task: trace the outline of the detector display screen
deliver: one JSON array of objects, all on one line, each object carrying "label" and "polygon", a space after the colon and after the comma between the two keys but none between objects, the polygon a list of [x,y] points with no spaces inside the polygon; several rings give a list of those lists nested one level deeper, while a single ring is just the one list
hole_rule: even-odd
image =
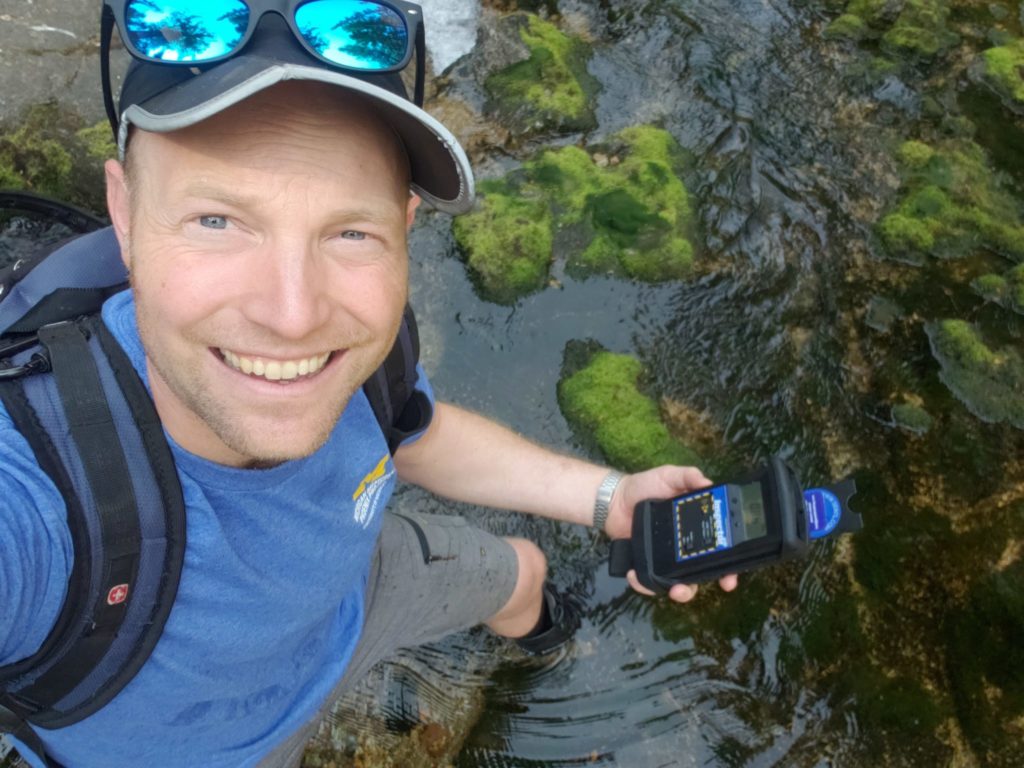
[{"label": "detector display screen", "polygon": [[739,543],[767,535],[767,521],[760,482],[741,485],[721,485],[677,498],[673,501],[672,516],[675,545],[675,559],[677,563],[732,547]]},{"label": "detector display screen", "polygon": [[675,555],[677,562],[684,562],[688,559],[731,547],[728,502],[726,486],[717,486],[675,499],[673,503],[673,518],[676,548]]}]

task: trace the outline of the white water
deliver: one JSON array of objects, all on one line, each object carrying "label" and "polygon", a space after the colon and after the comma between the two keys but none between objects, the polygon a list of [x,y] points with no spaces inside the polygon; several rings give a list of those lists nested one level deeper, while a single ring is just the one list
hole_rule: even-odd
[{"label": "white water", "polygon": [[479,0],[418,0],[423,7],[426,29],[426,44],[431,57],[433,73],[438,75],[459,58],[470,51],[475,44],[480,14]]}]

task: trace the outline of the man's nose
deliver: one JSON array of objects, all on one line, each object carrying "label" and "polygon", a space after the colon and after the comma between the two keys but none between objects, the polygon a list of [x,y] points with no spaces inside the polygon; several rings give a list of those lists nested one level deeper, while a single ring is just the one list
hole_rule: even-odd
[{"label": "man's nose", "polygon": [[268,240],[254,261],[252,273],[246,278],[249,283],[248,299],[245,311],[249,319],[270,330],[284,339],[304,339],[327,322],[330,312],[328,299],[326,265],[312,243],[301,238]]}]

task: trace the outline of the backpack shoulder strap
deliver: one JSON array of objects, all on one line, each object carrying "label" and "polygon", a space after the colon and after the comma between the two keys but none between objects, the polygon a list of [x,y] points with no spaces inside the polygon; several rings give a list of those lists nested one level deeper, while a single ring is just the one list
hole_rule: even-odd
[{"label": "backpack shoulder strap", "polygon": [[[0,273],[0,332],[7,343],[0,351],[0,397],[14,424],[25,437],[40,464],[64,498],[75,556],[67,596],[54,626],[38,651],[27,659],[0,668],[0,726],[38,753],[42,744],[27,725],[51,730],[76,723],[103,707],[133,678],[155,647],[174,602],[185,550],[185,509],[177,472],[154,405],[128,358],[97,314],[101,303],[125,277],[110,229],[88,234],[34,260],[18,274]],[[76,320],[68,319],[84,312],[89,316]],[[54,762],[39,754],[47,766]]]},{"label": "backpack shoulder strap", "polygon": [[415,389],[418,379],[417,366],[419,358],[419,335],[412,307],[407,305],[404,312],[401,326],[395,342],[384,362],[365,383],[363,388],[387,441],[392,456],[404,440],[423,431],[429,426],[433,413],[433,409],[429,399],[421,390]]}]

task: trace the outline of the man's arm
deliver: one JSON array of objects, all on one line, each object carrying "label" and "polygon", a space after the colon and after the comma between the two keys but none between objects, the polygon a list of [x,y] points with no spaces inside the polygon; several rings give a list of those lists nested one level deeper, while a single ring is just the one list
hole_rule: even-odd
[{"label": "man's arm", "polygon": [[[399,449],[393,458],[400,478],[451,499],[503,509],[514,510],[587,526],[591,526],[597,489],[609,469],[557,453],[533,443],[488,419],[448,404],[436,402],[432,424],[418,440]],[[614,538],[625,538],[631,535],[634,505],[647,498],[668,498],[712,483],[697,468],[664,466],[624,477],[613,496],[604,532]],[[696,594],[696,587],[676,584],[669,593],[673,599],[684,603]],[[730,590],[736,586],[735,575],[719,580],[723,589]],[[630,572],[629,582],[636,590],[650,594]]]},{"label": "man's arm", "polygon": [[437,402],[430,427],[418,440],[399,449],[393,458],[401,480],[418,485],[446,498],[502,509],[514,510],[588,526],[592,523],[593,507],[596,490],[608,469],[548,450],[479,415],[442,402]]}]

